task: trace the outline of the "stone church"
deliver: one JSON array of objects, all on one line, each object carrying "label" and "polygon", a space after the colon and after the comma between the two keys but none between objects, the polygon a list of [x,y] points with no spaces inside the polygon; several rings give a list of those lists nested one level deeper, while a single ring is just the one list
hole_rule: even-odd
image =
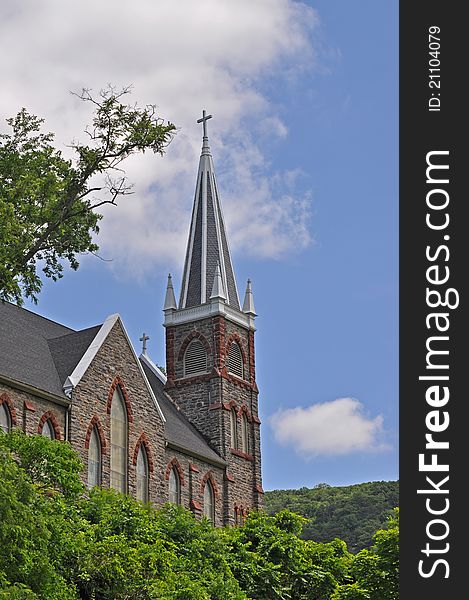
[{"label": "stone church", "polygon": [[218,526],[241,524],[248,511],[262,506],[260,435],[254,349],[255,313],[251,285],[248,280],[244,301],[240,304],[206,126],[207,117],[204,111],[202,120],[204,132],[179,303],[169,275],[163,311],[166,340],[166,375],[148,357],[144,333],[142,353],[137,356],[119,314],[109,315],[101,325],[77,331],[12,304],[0,302],[0,429],[20,428],[27,433],[68,441],[81,457],[85,466],[83,478],[87,486],[110,487],[157,506],[170,502],[183,505],[198,516],[205,516]]}]

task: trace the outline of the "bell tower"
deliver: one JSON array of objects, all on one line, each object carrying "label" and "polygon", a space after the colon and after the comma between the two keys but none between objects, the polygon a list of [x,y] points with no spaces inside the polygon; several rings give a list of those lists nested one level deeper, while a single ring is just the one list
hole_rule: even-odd
[{"label": "bell tower", "polygon": [[247,282],[243,305],[240,305],[235,277],[207,132],[207,121],[213,117],[204,111],[198,122],[203,124],[203,144],[200,158],[179,303],[177,304],[171,276],[169,274],[164,307],[166,338],[166,357],[167,379],[166,390],[180,408],[226,462],[224,493],[224,519],[227,524],[238,522],[246,508],[262,506],[261,458],[260,451],[260,422],[258,416],[258,391],[255,374],[254,327],[255,313],[251,281]]}]

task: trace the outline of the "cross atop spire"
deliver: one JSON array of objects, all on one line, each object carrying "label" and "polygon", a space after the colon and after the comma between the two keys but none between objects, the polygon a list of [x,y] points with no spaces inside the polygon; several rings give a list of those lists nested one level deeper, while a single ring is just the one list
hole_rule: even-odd
[{"label": "cross atop spire", "polygon": [[207,110],[203,109],[202,114],[202,118],[198,119],[196,123],[203,123],[203,138],[208,137],[207,132],[207,127],[206,122],[214,116],[210,115],[206,115],[206,111]]},{"label": "cross atop spire", "polygon": [[142,342],[142,353],[143,355],[147,355],[147,347],[146,342],[150,339],[148,335],[144,332],[142,336],[138,340]]}]

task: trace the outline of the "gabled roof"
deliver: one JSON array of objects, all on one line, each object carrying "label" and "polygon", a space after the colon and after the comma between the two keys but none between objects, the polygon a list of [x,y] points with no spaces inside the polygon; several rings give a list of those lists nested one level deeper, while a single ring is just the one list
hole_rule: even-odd
[{"label": "gabled roof", "polygon": [[207,441],[204,437],[192,424],[179,409],[164,390],[164,386],[166,382],[166,377],[151,360],[148,356],[140,355],[139,358],[153,391],[158,400],[160,406],[166,419],[165,426],[166,437],[169,443],[193,456],[198,456],[211,462],[223,466],[227,464],[209,445]]},{"label": "gabled roof", "polygon": [[[62,387],[63,364],[76,361],[75,353],[67,342],[56,342],[52,340],[64,340],[69,337],[78,334],[74,330],[7,302],[0,302],[0,374],[10,379],[58,396],[65,397]],[[51,350],[50,341],[54,349]]]},{"label": "gabled roof", "polygon": [[14,382],[32,387],[39,391],[48,393],[67,401],[70,396],[70,392],[80,381],[116,322],[120,320],[121,326],[135,360],[158,412],[164,422],[165,418],[140,362],[137,357],[124,326],[118,314],[109,316],[103,324],[77,331],[7,302],[0,302],[0,375]]},{"label": "gabled roof", "polygon": [[235,277],[229,250],[225,224],[216,181],[214,165],[208,141],[208,137],[204,136],[200,160],[190,229],[185,261],[179,309],[201,305],[209,301],[212,292],[217,266],[219,264],[222,282],[227,304],[236,309],[240,309]]}]

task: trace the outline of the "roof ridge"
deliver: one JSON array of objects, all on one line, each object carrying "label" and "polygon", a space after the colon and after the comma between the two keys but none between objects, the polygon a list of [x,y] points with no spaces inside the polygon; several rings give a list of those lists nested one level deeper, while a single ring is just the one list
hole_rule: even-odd
[{"label": "roof ridge", "polygon": [[77,330],[73,330],[69,333],[53,337],[49,337],[45,339],[49,342],[56,341],[69,336],[81,333],[88,331],[92,329],[101,328],[103,324],[102,322],[101,324],[99,324],[82,329]]},{"label": "roof ridge", "polygon": [[30,314],[40,318],[56,325],[58,325],[65,328],[70,330],[70,334],[77,331],[73,329],[68,326],[53,320],[40,314],[33,311],[22,306],[19,306],[8,301],[4,300],[1,301],[5,304],[11,305],[10,306],[19,310],[27,312]]}]

